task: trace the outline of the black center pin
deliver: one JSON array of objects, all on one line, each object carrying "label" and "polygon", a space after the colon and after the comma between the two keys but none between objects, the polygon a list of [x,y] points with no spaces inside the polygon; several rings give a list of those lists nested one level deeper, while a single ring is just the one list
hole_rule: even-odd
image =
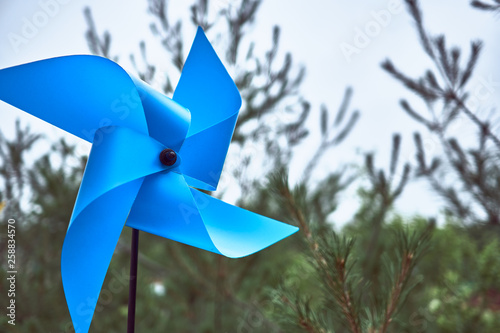
[{"label": "black center pin", "polygon": [[167,148],[168,149],[165,149],[161,152],[159,157],[162,164],[167,166],[171,166],[175,164],[177,160],[177,155],[175,151],[171,149]]}]

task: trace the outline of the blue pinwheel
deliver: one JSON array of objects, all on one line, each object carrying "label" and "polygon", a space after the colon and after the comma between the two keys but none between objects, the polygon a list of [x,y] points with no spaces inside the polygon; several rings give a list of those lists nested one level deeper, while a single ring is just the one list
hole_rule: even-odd
[{"label": "blue pinwheel", "polygon": [[73,324],[77,332],[88,332],[100,291],[111,259],[124,225],[233,258],[250,255],[296,232],[297,228],[225,203],[195,189],[212,190],[216,189],[242,101],[237,88],[202,31],[199,27],[172,99],[154,90],[143,82],[130,76],[117,64],[105,58],[86,55],[68,56],[44,60],[0,70],[0,99],[93,144],[62,249],[61,268],[64,289]]}]

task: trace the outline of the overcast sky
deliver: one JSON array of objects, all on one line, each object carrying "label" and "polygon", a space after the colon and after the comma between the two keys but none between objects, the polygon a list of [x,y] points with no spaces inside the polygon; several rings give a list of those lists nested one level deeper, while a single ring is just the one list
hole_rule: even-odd
[{"label": "overcast sky", "polygon": [[[389,57],[409,74],[416,76],[432,66],[418,45],[412,22],[399,0],[351,1],[301,0],[265,0],[250,34],[264,48],[270,46],[270,35],[273,25],[278,24],[282,27],[281,51],[291,51],[295,60],[306,66],[307,76],[302,88],[303,95],[312,102],[314,113],[311,121],[318,123],[319,107],[323,102],[333,111],[339,106],[346,85],[353,86],[354,92],[352,107],[360,110],[363,116],[348,141],[325,158],[317,172],[321,176],[340,165],[353,162],[362,163],[362,152],[377,151],[377,165],[388,167],[390,139],[395,131],[403,134],[402,159],[412,159],[414,155],[412,132],[422,130],[428,154],[439,153],[438,146],[429,135],[400,109],[397,102],[403,97],[413,101],[419,101],[380,69],[380,62]],[[112,52],[121,56],[120,64],[128,70],[133,70],[126,60],[131,52],[137,52],[139,40],[151,41],[148,45],[157,44],[149,29],[151,18],[147,12],[147,0],[127,1],[110,0],[106,1],[61,0],[17,1],[0,0],[0,68],[56,56],[89,53],[84,34],[86,27],[82,11],[85,6],[91,6],[99,31],[109,30],[113,37]],[[491,93],[484,95],[477,113],[486,116],[500,101],[498,90],[500,78],[498,61],[500,55],[499,40],[500,22],[494,15],[472,9],[468,0],[422,0],[425,24],[432,33],[445,33],[448,43],[463,47],[467,56],[469,41],[480,38],[486,43],[471,87],[480,87],[490,81]],[[426,215],[435,215],[439,206],[436,195],[428,191],[426,183],[416,183],[411,185],[397,207],[402,214],[410,215],[417,212]],[[10,135],[16,118],[55,139],[64,133],[0,101],[1,130]],[[347,193],[340,210],[334,216],[336,221],[343,222],[350,218],[356,206],[354,191]],[[185,1],[174,0],[169,3],[171,19],[189,16]],[[473,135],[462,126],[456,128],[457,135],[469,137],[472,141]],[[186,31],[186,45],[190,45],[195,29],[190,27]],[[233,0],[212,0],[213,7],[224,6]],[[296,176],[307,159],[301,158],[293,172]],[[151,57],[157,64],[164,60],[153,52]],[[80,152],[88,151],[90,146],[80,143]],[[312,146],[318,138],[313,135],[308,142]],[[38,25],[34,31],[25,27],[32,24]],[[69,138],[75,143],[80,142],[75,138]],[[360,37],[360,30],[366,38]]]}]

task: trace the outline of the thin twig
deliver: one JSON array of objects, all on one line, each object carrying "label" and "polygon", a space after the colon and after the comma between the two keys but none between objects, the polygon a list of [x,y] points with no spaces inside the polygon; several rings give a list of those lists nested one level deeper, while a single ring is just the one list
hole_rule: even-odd
[{"label": "thin twig", "polygon": [[462,110],[474,123],[480,127],[480,129],[485,130],[486,135],[494,142],[498,149],[500,149],[500,139],[494,134],[493,134],[489,128],[489,126],[485,126],[486,124],[482,121],[469,109],[457,95],[453,93],[451,96],[456,103],[460,106]]},{"label": "thin twig", "polygon": [[413,253],[406,253],[402,259],[401,268],[399,272],[395,283],[391,291],[389,302],[386,308],[384,319],[383,323],[378,333],[385,333],[393,318],[392,318],[398,306],[402,292],[405,286],[412,268]]}]

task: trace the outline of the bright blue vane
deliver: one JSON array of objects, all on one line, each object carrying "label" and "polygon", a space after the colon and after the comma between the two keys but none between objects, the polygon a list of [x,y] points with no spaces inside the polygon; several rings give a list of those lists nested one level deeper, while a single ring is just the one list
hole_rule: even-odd
[{"label": "bright blue vane", "polygon": [[128,226],[232,258],[245,256],[259,251],[296,232],[297,228],[222,202],[193,188],[216,190],[241,104],[241,98],[237,88],[202,31],[199,27],[172,100],[154,90],[144,82],[131,77],[117,64],[105,58],[84,55],[54,58],[0,70],[0,99],[66,131],[93,143],[62,250],[61,267],[65,295],[76,332],[84,333],[88,332],[105,275],[123,227]]}]

